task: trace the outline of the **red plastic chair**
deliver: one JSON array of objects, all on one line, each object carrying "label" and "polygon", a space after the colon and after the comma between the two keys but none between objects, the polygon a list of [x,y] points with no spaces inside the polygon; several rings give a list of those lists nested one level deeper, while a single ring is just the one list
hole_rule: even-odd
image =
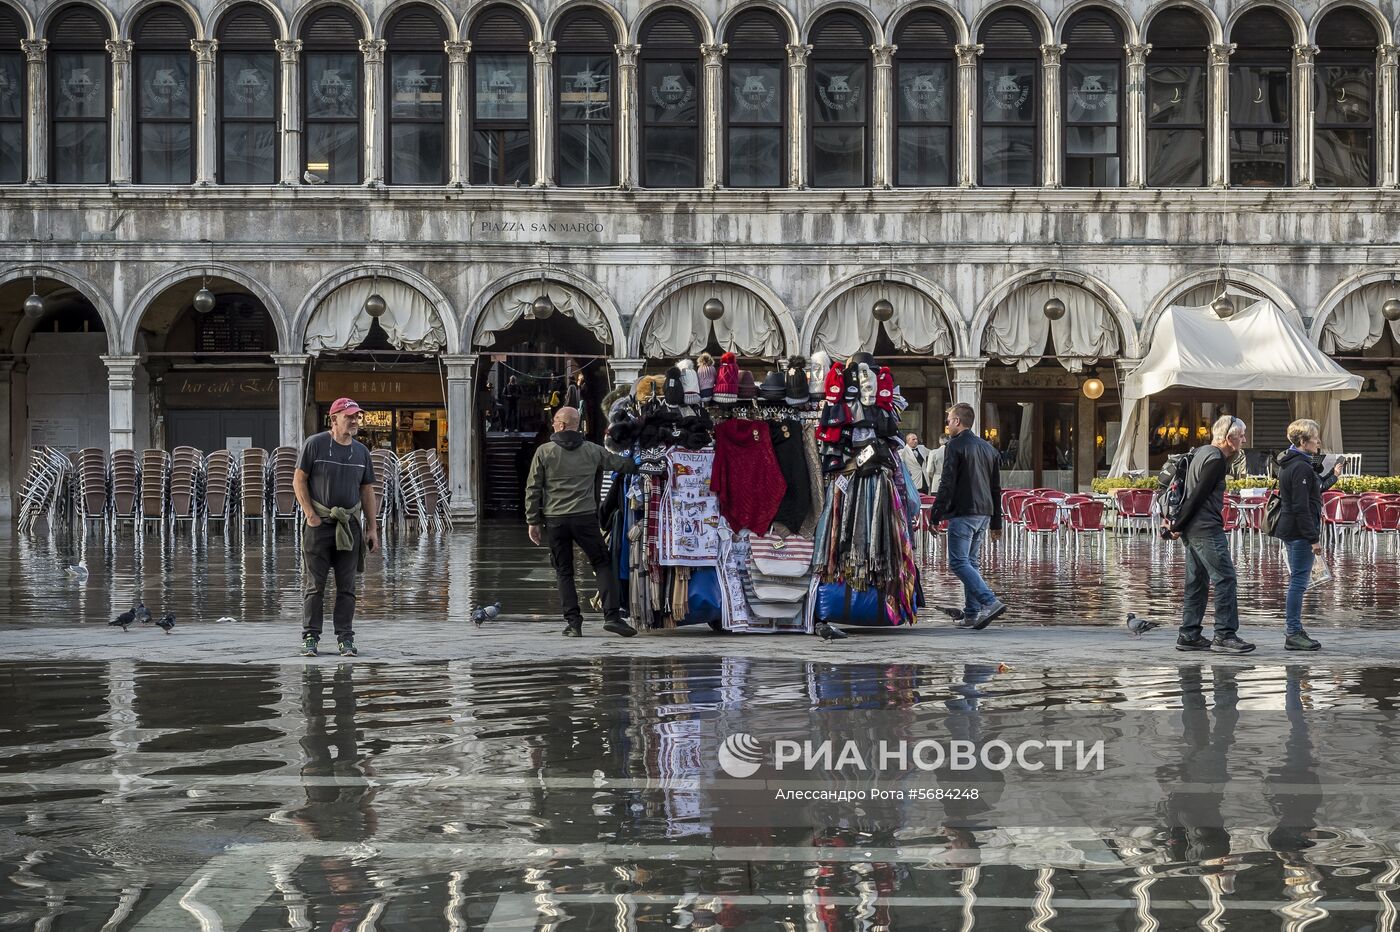
[{"label": "red plastic chair", "polygon": [[1361,507],[1359,497],[1345,493],[1329,498],[1324,494],[1322,513],[1322,520],[1325,530],[1334,535],[1360,530],[1360,515]]},{"label": "red plastic chair", "polygon": [[1228,532],[1238,530],[1242,527],[1241,513],[1237,504],[1228,500],[1224,504],[1222,512],[1222,521],[1224,526],[1224,530]]},{"label": "red plastic chair", "polygon": [[1120,489],[1115,491],[1120,517],[1127,520],[1130,527],[1143,526],[1150,531],[1153,521],[1153,512],[1154,492],[1150,489]]},{"label": "red plastic chair", "polygon": [[1400,502],[1379,500],[1360,504],[1360,527],[1371,536],[1371,542],[1373,549],[1382,535],[1395,534],[1400,531]]},{"label": "red plastic chair", "polygon": [[1079,504],[1068,514],[1070,527],[1077,533],[1097,533],[1102,535],[1105,531],[1103,520],[1105,509],[1104,503],[1097,501],[1090,500]]},{"label": "red plastic chair", "polygon": [[1024,507],[1028,503],[1036,498],[1031,493],[1022,490],[1006,493],[1003,498],[1003,521],[1015,530],[1025,531]]},{"label": "red plastic chair", "polygon": [[1023,513],[1025,528],[1028,534],[1056,533],[1060,527],[1059,510],[1056,502],[1040,498],[1035,498],[1026,502],[1023,508]]},{"label": "red plastic chair", "polygon": [[1045,488],[1040,488],[1031,490],[1033,494],[1041,498],[1053,500],[1062,500],[1070,494],[1060,490]]}]

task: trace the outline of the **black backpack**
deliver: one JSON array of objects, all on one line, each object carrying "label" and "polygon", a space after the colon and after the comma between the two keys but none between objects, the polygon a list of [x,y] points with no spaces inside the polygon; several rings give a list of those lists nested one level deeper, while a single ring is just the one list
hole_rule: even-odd
[{"label": "black backpack", "polygon": [[1169,457],[1158,478],[1162,503],[1162,515],[1174,525],[1179,517],[1186,495],[1186,480],[1195,450],[1191,450],[1185,453]]}]

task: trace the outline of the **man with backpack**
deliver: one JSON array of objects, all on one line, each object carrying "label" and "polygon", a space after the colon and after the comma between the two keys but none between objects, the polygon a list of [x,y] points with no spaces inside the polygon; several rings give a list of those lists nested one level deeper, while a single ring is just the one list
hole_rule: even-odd
[{"label": "man with backpack", "polygon": [[[1182,619],[1176,647],[1179,651],[1213,651],[1241,654],[1253,651],[1255,646],[1237,637],[1239,628],[1236,573],[1223,520],[1226,479],[1231,460],[1244,446],[1247,428],[1243,420],[1226,414],[1212,425],[1212,443],[1190,452],[1183,488],[1169,498],[1167,515],[1163,521],[1163,536],[1182,539],[1185,546],[1185,590]],[[1208,640],[1201,635],[1209,588],[1215,586],[1214,640]]]}]

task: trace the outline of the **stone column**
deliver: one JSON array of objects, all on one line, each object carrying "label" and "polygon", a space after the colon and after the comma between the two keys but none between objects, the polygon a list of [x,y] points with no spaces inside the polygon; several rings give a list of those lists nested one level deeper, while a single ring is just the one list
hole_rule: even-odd
[{"label": "stone column", "polygon": [[556,132],[554,106],[556,89],[553,66],[553,58],[557,47],[555,41],[530,41],[529,48],[533,58],[534,112],[533,152],[534,164],[535,186],[548,187],[554,185],[555,143]]},{"label": "stone column", "polygon": [[1293,46],[1293,72],[1292,77],[1296,91],[1294,95],[1294,130],[1293,134],[1294,172],[1293,185],[1304,188],[1316,188],[1313,165],[1314,115],[1314,60],[1319,47],[1305,44]]},{"label": "stone column", "polygon": [[1400,186],[1400,169],[1397,165],[1397,155],[1400,151],[1397,139],[1400,135],[1400,123],[1397,118],[1397,65],[1400,61],[1400,45],[1385,44],[1378,47],[1378,98],[1376,110],[1377,156],[1378,163],[1376,173],[1378,183],[1383,187],[1391,188]]},{"label": "stone column", "polygon": [[1236,48],[1236,44],[1213,44],[1208,47],[1209,57],[1209,86],[1210,108],[1208,115],[1208,149],[1209,155],[1208,182],[1211,187],[1222,188],[1229,185],[1229,102],[1228,90],[1229,72],[1229,57]]},{"label": "stone column", "polygon": [[385,176],[385,155],[387,144],[383,102],[384,86],[384,54],[387,42],[381,39],[363,39],[358,42],[364,61],[364,100],[363,115],[365,160],[364,165],[365,174],[364,183],[368,186],[382,186]]},{"label": "stone column", "polygon": [[111,107],[109,120],[110,142],[109,171],[112,184],[130,184],[133,177],[133,110],[130,91],[133,41],[129,40],[106,40],[106,48],[110,55],[112,64]]},{"label": "stone column", "polygon": [[871,152],[872,164],[871,179],[872,187],[888,189],[892,186],[893,170],[891,157],[893,116],[891,111],[893,96],[892,62],[897,46],[890,45],[873,45],[869,48],[873,57],[874,79],[872,142]]},{"label": "stone column", "polygon": [[646,359],[636,358],[613,358],[608,360],[608,365],[611,372],[613,387],[634,384],[640,378],[646,363]]},{"label": "stone column", "polygon": [[638,77],[637,57],[641,46],[634,44],[620,44],[615,46],[618,64],[619,99],[618,120],[618,168],[619,186],[626,191],[638,187],[640,150],[639,140],[640,118],[638,99]]},{"label": "stone column", "polygon": [[277,354],[272,357],[278,368],[278,392],[279,404],[278,427],[279,445],[300,448],[304,440],[306,413],[306,378],[307,366],[310,356],[306,354]]},{"label": "stone column", "polygon": [[[29,129],[27,135],[27,182],[31,184],[42,184],[48,180],[47,161],[48,150],[47,75],[47,55],[48,39],[21,40],[21,45],[27,59],[28,83],[27,119]],[[8,495],[4,507],[9,508]]]},{"label": "stone column", "polygon": [[301,125],[301,102],[299,86],[300,78],[298,63],[303,40],[276,40],[275,45],[280,57],[281,111],[280,144],[281,185],[300,185],[302,176]]},{"label": "stone column", "polygon": [[13,359],[2,359],[0,363],[0,443],[4,452],[0,454],[0,521],[13,517],[13,496],[12,473],[15,453],[23,444],[16,444],[13,435],[12,408],[13,400],[12,374],[16,364]]},{"label": "stone column", "polygon": [[470,135],[468,55],[472,46],[469,41],[445,43],[449,69],[449,93],[450,105],[448,109],[449,185],[468,185],[470,177],[469,145]]},{"label": "stone column", "polygon": [[957,178],[959,187],[970,188],[977,186],[978,172],[978,158],[977,137],[978,133],[977,102],[978,57],[984,52],[984,46],[980,44],[960,44],[955,47],[958,62],[957,73],[957,114],[955,132],[958,150]]},{"label": "stone column", "polygon": [[712,190],[721,187],[724,176],[721,163],[723,126],[722,119],[725,95],[723,66],[728,44],[703,44],[701,48],[704,64],[704,87],[703,110],[704,118],[702,150],[704,157],[702,184],[706,188]]},{"label": "stone column", "polygon": [[474,458],[475,408],[474,404],[475,374],[478,356],[474,354],[444,355],[440,357],[446,373],[447,395],[449,481],[451,492],[450,514],[454,518],[475,519],[478,515]]},{"label": "stone column", "polygon": [[1126,48],[1127,56],[1127,65],[1125,147],[1125,172],[1124,183],[1130,188],[1142,188],[1146,186],[1146,139],[1147,125],[1146,102],[1146,69],[1147,57],[1153,47],[1149,44],[1128,44]]},{"label": "stone column", "polygon": [[107,365],[109,374],[109,452],[120,449],[136,449],[134,434],[134,392],[135,370],[140,361],[139,355],[105,355],[99,358]]},{"label": "stone column", "polygon": [[197,69],[196,125],[195,133],[196,165],[196,183],[202,185],[214,184],[217,180],[216,101],[217,78],[216,63],[218,39],[191,40],[191,48],[196,55]]},{"label": "stone column", "polygon": [[789,68],[789,104],[788,123],[790,135],[789,178],[789,188],[806,189],[808,180],[806,139],[808,134],[807,87],[807,61],[814,46],[803,44],[788,44],[786,48]]},{"label": "stone column", "polygon": [[1042,188],[1062,188],[1063,168],[1063,124],[1064,120],[1061,90],[1061,60],[1067,45],[1049,44],[1040,46],[1042,57],[1042,111],[1043,115],[1042,178]]},{"label": "stone column", "polygon": [[988,360],[984,358],[954,358],[948,360],[952,379],[951,394],[953,403],[966,403],[971,405],[976,413],[974,429],[980,431],[981,409],[982,372]]}]

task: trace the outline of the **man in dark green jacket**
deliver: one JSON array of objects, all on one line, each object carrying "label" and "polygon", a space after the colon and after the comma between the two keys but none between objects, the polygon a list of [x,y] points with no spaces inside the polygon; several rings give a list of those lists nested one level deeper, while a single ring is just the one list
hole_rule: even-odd
[{"label": "man in dark green jacket", "polygon": [[626,637],[637,634],[621,613],[619,587],[599,524],[597,488],[600,470],[631,472],[636,468],[631,458],[612,454],[600,446],[587,441],[579,430],[579,411],[572,407],[561,407],[554,416],[552,438],[537,450],[530,467],[525,489],[525,508],[530,540],[538,547],[547,534],[552,566],[556,575],[566,627],[562,633],[567,637],[582,636],[582,617],[574,580],[574,544],[578,545],[595,572],[605,617],[604,630]]}]

